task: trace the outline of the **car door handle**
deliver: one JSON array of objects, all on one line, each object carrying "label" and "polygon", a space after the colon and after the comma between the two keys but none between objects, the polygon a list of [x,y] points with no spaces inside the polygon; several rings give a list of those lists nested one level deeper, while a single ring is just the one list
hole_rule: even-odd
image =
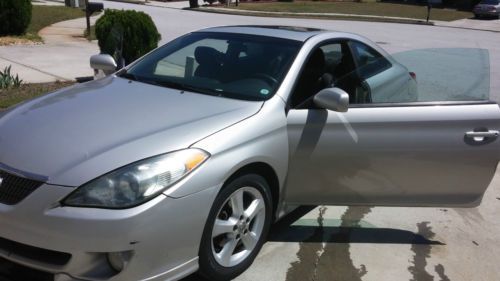
[{"label": "car door handle", "polygon": [[499,136],[500,132],[496,130],[489,130],[487,131],[470,131],[465,133],[465,135],[467,138],[471,138],[475,141],[479,141],[477,142],[483,141],[487,138],[496,138]]}]

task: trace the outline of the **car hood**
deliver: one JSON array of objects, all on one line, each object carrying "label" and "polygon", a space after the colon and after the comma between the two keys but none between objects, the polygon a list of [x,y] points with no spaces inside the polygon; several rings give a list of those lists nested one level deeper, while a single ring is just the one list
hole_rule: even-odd
[{"label": "car hood", "polygon": [[117,77],[109,77],[104,79],[76,85],[25,103],[3,114],[0,120],[0,168],[38,178],[44,178],[48,183],[69,186],[78,186],[103,174],[130,163],[152,156],[188,147],[195,142],[209,135],[244,119],[258,112],[262,106],[262,102],[243,101],[187,92],[130,81]]}]

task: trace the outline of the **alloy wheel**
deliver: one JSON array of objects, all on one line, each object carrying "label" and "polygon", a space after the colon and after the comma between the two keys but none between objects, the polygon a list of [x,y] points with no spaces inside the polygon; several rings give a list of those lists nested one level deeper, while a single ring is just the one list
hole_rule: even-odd
[{"label": "alloy wheel", "polygon": [[232,267],[239,264],[247,258],[254,250],[263,232],[266,218],[266,205],[263,197],[260,191],[253,187],[246,186],[237,190],[229,196],[220,209],[217,214],[212,231],[212,253],[217,263],[224,267]]}]

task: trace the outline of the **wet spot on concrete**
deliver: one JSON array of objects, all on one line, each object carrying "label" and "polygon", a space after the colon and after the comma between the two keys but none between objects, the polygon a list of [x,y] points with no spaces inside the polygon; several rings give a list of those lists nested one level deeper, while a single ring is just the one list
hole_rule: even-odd
[{"label": "wet spot on concrete", "polygon": [[440,211],[444,212],[448,212],[448,210],[446,209],[440,209]]},{"label": "wet spot on concrete", "polygon": [[318,265],[318,271],[317,280],[340,280],[361,281],[363,276],[367,274],[367,270],[364,264],[357,268],[354,264],[350,254],[350,243],[349,243],[353,230],[360,226],[360,222],[367,214],[371,212],[371,207],[349,207],[341,217],[342,222],[340,227],[337,232],[332,233],[329,241],[345,241],[348,243],[327,243]]},{"label": "wet spot on concrete", "polygon": [[438,275],[440,279],[440,281],[451,281],[447,275],[445,273],[445,269],[443,265],[441,264],[439,264],[435,266],[435,270]]},{"label": "wet spot on concrete", "polygon": [[323,225],[323,216],[327,209],[326,207],[320,207],[318,216],[317,220],[319,227],[316,228],[314,232],[310,237],[299,244],[299,251],[297,252],[297,256],[298,260],[292,263],[290,267],[287,272],[286,280],[316,280],[315,277],[317,265],[323,247],[322,243],[314,242],[312,241],[322,241],[324,232]]},{"label": "wet spot on concrete", "polygon": [[[408,269],[412,275],[412,279],[409,281],[433,281],[434,277],[426,271],[425,267],[427,266],[427,260],[430,256],[431,250],[431,245],[419,244],[413,244],[411,249],[414,253],[412,264]],[[434,238],[435,234],[432,230],[433,229],[429,226],[430,222],[422,222],[417,224],[418,230],[418,234],[428,239]]]},{"label": "wet spot on concrete", "polygon": [[497,200],[500,200],[500,197],[496,197]]},{"label": "wet spot on concrete", "polygon": [[[361,281],[361,279],[367,272],[365,265],[361,265],[358,269],[354,264],[349,251],[351,238],[353,230],[360,226],[360,222],[367,214],[371,212],[371,207],[349,207],[341,217],[342,222],[338,231],[332,233],[329,240],[334,242],[326,244],[318,266],[318,280],[344,280]],[[334,243],[337,241],[344,241],[344,243]]]},{"label": "wet spot on concrete", "polygon": [[364,216],[371,211],[371,207],[349,207],[342,216],[340,228],[330,229],[329,234],[325,231],[323,214],[326,210],[325,206],[319,209],[318,224],[319,226],[309,238],[300,243],[300,247],[297,253],[298,261],[292,263],[287,273],[286,280],[290,281],[303,280],[319,281],[320,280],[330,280],[334,281],[338,280],[361,281],[361,277],[367,273],[366,267],[362,265],[358,268],[354,265],[349,252],[351,232],[354,228],[359,227]]},{"label": "wet spot on concrete", "polygon": [[471,242],[477,246],[479,246],[479,244],[475,241],[473,241]]}]

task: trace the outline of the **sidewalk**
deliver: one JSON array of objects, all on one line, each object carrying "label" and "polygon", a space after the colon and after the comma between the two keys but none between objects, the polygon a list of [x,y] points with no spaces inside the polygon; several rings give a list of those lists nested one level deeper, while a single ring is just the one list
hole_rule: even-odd
[{"label": "sidewalk", "polygon": [[[136,4],[149,6],[165,8],[179,9],[188,8],[189,6],[189,1],[165,1],[141,0],[107,0],[105,1],[121,2],[131,4]],[[201,1],[203,0],[198,0]]]},{"label": "sidewalk", "polygon": [[[172,1],[168,2],[158,1],[151,1],[151,0],[145,3],[146,6],[160,7],[163,8],[180,9],[189,8],[189,1]],[[200,2],[202,2],[202,0],[197,0]]]},{"label": "sidewalk", "polygon": [[34,5],[49,6],[64,6],[64,1],[52,0],[32,0],[32,4]]},{"label": "sidewalk", "polygon": [[[17,74],[27,83],[39,83],[69,80],[73,80],[77,77],[86,76],[93,76],[93,71],[88,63],[89,57],[100,52],[96,42],[90,42],[82,36],[86,25],[85,18],[79,18],[54,24],[41,30],[39,34],[43,39],[46,44],[36,45],[0,46],[0,70],[12,64],[12,72]],[[93,24],[97,20],[97,16],[90,19]]]}]

